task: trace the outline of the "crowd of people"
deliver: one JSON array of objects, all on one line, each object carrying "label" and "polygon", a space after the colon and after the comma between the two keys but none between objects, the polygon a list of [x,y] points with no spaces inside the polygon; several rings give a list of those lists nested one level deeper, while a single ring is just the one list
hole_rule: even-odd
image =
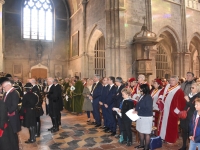
[{"label": "crowd of people", "polygon": [[[178,132],[180,126],[182,139],[182,147],[178,150],[186,150],[189,145],[191,150],[195,149],[194,147],[200,147],[200,123],[199,119],[200,111],[200,84],[198,80],[195,80],[193,72],[187,72],[186,79],[180,79],[176,76],[172,76],[167,80],[163,78],[161,79],[157,78],[148,84],[144,75],[140,75],[136,78],[132,77],[125,83],[121,77],[115,77],[111,76],[101,78],[98,74],[91,78],[85,78],[81,80],[76,76],[71,78],[59,79],[50,77],[46,79],[41,79],[37,80],[34,78],[28,79],[26,83],[22,84],[17,77],[13,77],[9,74],[0,78],[0,149],[7,150],[19,150],[17,133],[21,130],[21,125],[29,129],[30,138],[25,143],[34,143],[40,135],[40,131],[41,123],[40,118],[44,113],[42,105],[45,101],[46,107],[46,114],[50,116],[52,123],[52,127],[47,130],[53,133],[57,132],[61,123],[61,112],[64,108],[72,114],[81,115],[86,111],[88,124],[102,129],[106,133],[117,138],[124,137],[120,144],[132,145],[132,120],[125,114],[132,109],[132,114],[136,114],[140,117],[136,122],[136,129],[139,134],[139,144],[135,148],[141,148],[145,150],[149,149],[152,130],[152,126],[156,126],[156,136],[160,136],[162,140],[168,143],[175,143],[179,137]],[[189,138],[190,140],[190,145],[187,144]]]},{"label": "crowd of people", "polygon": [[[103,129],[106,133],[110,133],[111,136],[115,136],[119,138],[119,135],[123,135],[124,139],[123,143],[128,146],[132,145],[132,133],[131,129],[132,121],[124,114],[131,109],[134,109],[133,114],[136,114],[141,118],[136,121],[136,130],[139,132],[140,144],[134,148],[139,148],[148,149],[152,131],[152,125],[156,126],[157,130],[156,134],[162,138],[166,143],[175,143],[179,136],[179,127],[181,129],[183,144],[180,150],[186,150],[188,145],[187,139],[193,142],[193,145],[200,143],[198,137],[200,133],[199,132],[198,127],[200,127],[200,123],[196,122],[191,122],[192,118],[194,118],[194,113],[198,111],[197,107],[200,89],[200,85],[199,80],[195,79],[193,72],[188,72],[185,79],[181,78],[181,79],[176,76],[171,76],[170,79],[158,78],[149,83],[145,79],[145,75],[139,75],[138,78],[131,78],[126,82],[123,81],[121,77],[107,77],[101,78],[97,75],[92,79],[83,79],[81,84],[75,84],[74,79],[65,78],[64,89],[67,96],[67,100],[64,105],[67,110],[74,112],[78,115],[82,114],[82,110],[87,112],[87,121],[94,125]],[[119,127],[119,133],[116,135],[117,127]],[[186,116],[182,118],[182,116],[185,112]],[[93,115],[93,121],[91,118],[91,114]],[[122,116],[118,115],[121,111]],[[75,105],[83,105],[78,107]],[[191,126],[192,130],[189,130]],[[102,117],[103,119],[103,125],[102,122]],[[81,93],[82,90],[82,97]]]}]

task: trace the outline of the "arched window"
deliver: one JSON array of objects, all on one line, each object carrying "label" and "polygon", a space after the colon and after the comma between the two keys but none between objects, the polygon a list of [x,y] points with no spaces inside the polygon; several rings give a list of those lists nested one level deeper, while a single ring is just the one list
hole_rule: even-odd
[{"label": "arched window", "polygon": [[160,78],[165,77],[166,77],[166,72],[169,68],[168,60],[167,55],[167,54],[164,49],[161,45],[159,45],[157,54],[156,55],[156,76]]},{"label": "arched window", "polygon": [[101,77],[105,76],[105,40],[104,36],[101,36],[97,41],[95,45],[94,53],[95,55],[95,59],[94,57],[95,61],[94,61],[95,63],[95,74],[97,74],[101,76]]},{"label": "arched window", "polygon": [[24,39],[43,40],[52,40],[53,38],[53,12],[52,5],[50,1],[51,0],[26,0],[24,1],[23,10],[23,37]]}]

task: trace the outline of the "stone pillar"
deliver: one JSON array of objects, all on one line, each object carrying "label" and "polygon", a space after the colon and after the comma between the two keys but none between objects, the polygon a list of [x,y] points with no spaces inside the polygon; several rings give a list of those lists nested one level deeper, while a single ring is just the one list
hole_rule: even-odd
[{"label": "stone pillar", "polygon": [[[199,72],[198,77],[200,77],[200,56],[197,56],[199,63]],[[194,71],[194,73],[195,73],[195,72]]]},{"label": "stone pillar", "polygon": [[82,59],[82,63],[83,61],[82,66],[83,69],[81,69],[82,75],[82,77],[89,77],[89,73],[88,68],[89,67],[88,64],[89,59],[87,58],[89,57],[87,53],[86,46],[86,8],[88,1],[86,0],[82,0],[82,13],[83,11],[82,15],[82,19],[83,23],[82,28],[82,50],[84,58],[83,56]]},{"label": "stone pillar", "polygon": [[119,0],[107,0],[105,1],[106,3],[106,65],[107,63],[106,69],[106,73],[107,75],[118,76],[120,73],[120,48],[119,44],[120,40],[120,31],[119,12]]},{"label": "stone pillar", "polygon": [[181,62],[180,64],[181,59],[180,61],[181,58],[180,53],[172,53],[172,58],[174,61],[172,62],[174,62],[173,66],[174,66],[173,70],[173,74],[170,75],[178,75],[178,77],[181,73],[181,69],[180,71],[181,64],[180,66]]},{"label": "stone pillar", "polygon": [[180,72],[179,76],[185,76],[185,74],[188,70],[188,68],[186,66],[188,65],[184,62],[186,62],[185,57],[187,60],[188,61],[189,61],[187,54],[184,54],[188,52],[187,43],[187,31],[186,16],[186,9],[185,0],[181,0],[181,23],[182,39],[182,43],[180,45],[180,51],[183,53],[182,58],[181,65],[182,63],[181,68],[181,74]]},{"label": "stone pillar", "polygon": [[6,2],[4,0],[0,0],[0,72],[3,72],[4,71],[4,67],[2,66],[4,66],[3,61],[3,34],[2,19],[2,15],[3,11],[2,13],[3,4]]}]

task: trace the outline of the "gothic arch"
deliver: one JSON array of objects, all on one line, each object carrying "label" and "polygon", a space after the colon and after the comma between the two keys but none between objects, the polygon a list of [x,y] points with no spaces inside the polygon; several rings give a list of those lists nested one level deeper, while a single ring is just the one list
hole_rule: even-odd
[{"label": "gothic arch", "polygon": [[[180,41],[176,32],[169,26],[164,26],[158,33],[158,37],[164,38],[163,39],[158,45],[158,50],[156,56],[156,71],[159,76],[168,76],[178,72],[177,67],[176,67],[178,64],[178,60],[176,59],[174,59],[174,54],[179,52],[180,50]],[[167,73],[166,71],[167,69]]]},{"label": "gothic arch", "polygon": [[200,34],[196,32],[197,33],[192,34],[192,36],[190,36],[190,40],[188,44],[189,46],[189,48],[188,48],[190,52],[191,64],[190,62],[191,66],[190,67],[193,72],[194,72],[195,76],[199,77],[200,73],[199,65],[200,61],[199,63],[199,57],[197,56],[200,56]]},{"label": "gothic arch", "polygon": [[170,34],[171,34],[172,37],[175,41],[174,45],[175,43],[176,46],[176,52],[180,51],[180,40],[178,34],[176,32],[171,26],[167,25],[168,26],[165,26],[161,29],[159,30],[157,35],[158,37],[161,36],[162,33],[167,32]]},{"label": "gothic arch", "polygon": [[87,50],[86,54],[88,58],[88,76],[91,75],[93,75],[95,73],[94,66],[94,57],[95,53],[94,52],[95,45],[97,41],[100,37],[104,36],[101,30],[97,29],[96,30],[97,25],[95,25],[91,32],[91,33],[88,39],[87,46]]}]

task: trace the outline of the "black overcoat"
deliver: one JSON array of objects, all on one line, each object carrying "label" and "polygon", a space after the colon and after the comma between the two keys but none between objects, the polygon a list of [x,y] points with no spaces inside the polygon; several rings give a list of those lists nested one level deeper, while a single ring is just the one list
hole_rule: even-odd
[{"label": "black overcoat", "polygon": [[47,97],[49,100],[49,115],[52,117],[57,117],[55,116],[59,115],[60,111],[59,102],[58,100],[59,94],[55,87],[55,85],[52,85],[50,88],[48,94],[47,92]]},{"label": "black overcoat", "polygon": [[38,102],[39,102],[39,98],[38,97],[35,93],[29,92],[28,92],[23,96],[22,105],[22,109],[24,112],[24,126],[28,128],[34,126],[36,126],[36,111],[35,107]]},{"label": "black overcoat", "polygon": [[[1,99],[0,101],[0,129],[4,129],[3,134],[0,138],[0,150],[16,150],[20,149],[18,147],[18,143],[16,142],[14,134],[11,126],[9,121],[8,120],[7,109],[5,104]],[[5,129],[4,127],[7,122],[7,126],[8,125]]]},{"label": "black overcoat", "polygon": [[43,102],[41,93],[39,88],[38,85],[34,85],[36,86],[33,86],[32,91],[31,89],[32,92],[37,94],[39,98],[39,103],[38,101],[37,106],[36,117],[39,117],[43,115],[44,113],[43,109],[42,108],[42,104]]},{"label": "black overcoat", "polygon": [[8,95],[4,94],[4,98],[3,98],[5,102],[7,108],[7,112],[10,114],[9,117],[10,123],[12,127],[14,133],[16,133],[20,131],[21,129],[19,116],[18,112],[18,108],[19,96],[16,90],[14,88],[7,94]]},{"label": "black overcoat", "polygon": [[56,90],[58,94],[58,98],[59,108],[61,112],[63,109],[64,104],[63,106],[62,92],[62,88],[60,84],[56,84],[58,85],[55,85],[55,90]]}]

